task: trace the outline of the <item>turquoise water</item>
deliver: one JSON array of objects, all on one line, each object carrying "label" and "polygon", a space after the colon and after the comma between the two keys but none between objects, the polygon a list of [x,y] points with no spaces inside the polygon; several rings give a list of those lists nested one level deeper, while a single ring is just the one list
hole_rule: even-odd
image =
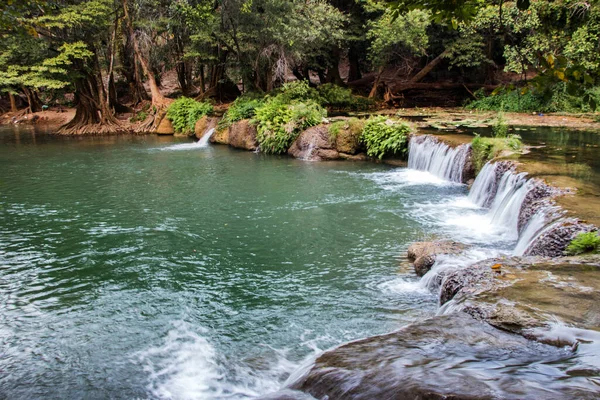
[{"label": "turquoise water", "polygon": [[444,230],[426,210],[453,196],[464,197],[466,189],[420,173],[369,163],[335,162],[314,163],[233,150],[223,146],[195,148],[182,139],[136,136],[109,138],[61,138],[38,135],[23,127],[18,132],[4,127],[0,132],[0,342],[0,397],[15,399],[57,398],[175,398],[179,399],[248,398],[279,389],[293,371],[323,349],[351,340],[389,331],[436,312],[437,297],[415,286],[416,278],[400,259],[409,243]]}]

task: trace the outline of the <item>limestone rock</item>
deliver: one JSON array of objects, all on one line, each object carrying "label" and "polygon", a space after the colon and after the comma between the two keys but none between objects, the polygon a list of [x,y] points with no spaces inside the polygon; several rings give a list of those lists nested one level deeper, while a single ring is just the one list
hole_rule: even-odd
[{"label": "limestone rock", "polygon": [[210,139],[210,143],[221,144],[225,144],[225,145],[229,144],[229,129],[222,129],[220,130],[216,130],[214,134],[212,135]]},{"label": "limestone rock", "polygon": [[259,145],[257,138],[257,130],[255,126],[249,122],[251,120],[242,120],[234,123],[229,127],[228,140],[230,146],[241,149],[253,151],[257,149]]},{"label": "limestone rock", "polygon": [[414,264],[415,271],[418,276],[423,276],[429,271],[434,264],[438,256],[442,254],[457,254],[466,248],[464,244],[452,241],[432,241],[428,242],[416,242],[410,245],[407,252],[408,260]]},{"label": "limestone rock", "polygon": [[314,161],[339,159],[340,155],[331,139],[326,125],[317,125],[319,126],[312,127],[302,132],[294,142],[287,153],[296,158]]},{"label": "limestone rock", "polygon": [[349,129],[340,129],[340,130],[336,137],[335,142],[335,147],[338,152],[353,155],[357,154],[361,150],[361,145],[359,140],[361,136],[356,134]]},{"label": "limestone rock", "polygon": [[171,122],[168,118],[164,117],[161,121],[156,131],[157,134],[162,135],[174,135],[175,131]]}]

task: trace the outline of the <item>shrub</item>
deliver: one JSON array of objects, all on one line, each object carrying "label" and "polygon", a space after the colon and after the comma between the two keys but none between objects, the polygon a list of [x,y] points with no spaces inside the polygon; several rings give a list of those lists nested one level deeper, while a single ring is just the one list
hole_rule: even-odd
[{"label": "shrub", "polygon": [[504,138],[508,136],[508,133],[509,127],[503,113],[499,112],[497,117],[496,120],[492,126],[493,132],[495,137]]},{"label": "shrub", "polygon": [[473,100],[466,105],[466,109],[471,109],[485,111],[525,112],[541,112],[546,111],[546,106],[542,97],[531,92],[521,93],[517,90],[508,91],[504,91],[487,96],[483,90],[480,90],[475,93],[477,100]]},{"label": "shrub", "polygon": [[351,89],[345,88],[330,83],[319,86],[318,90],[319,98],[322,105],[328,107],[338,109],[361,110],[367,110],[375,104],[373,100],[359,96],[353,95]]},{"label": "shrub", "polygon": [[181,97],[171,104],[167,111],[166,117],[172,122],[174,130],[179,133],[190,133],[194,131],[195,124],[199,119],[213,111],[213,108],[211,104],[204,102],[199,102],[189,98]]},{"label": "shrub", "polygon": [[572,255],[576,255],[586,253],[598,253],[600,250],[600,237],[597,232],[588,232],[584,233],[580,233],[571,241],[566,250],[567,254]]},{"label": "shrub", "polygon": [[245,119],[250,119],[254,117],[257,108],[264,104],[263,98],[251,94],[239,97],[231,104],[224,116],[219,123],[219,128],[224,128],[229,126],[233,123]]},{"label": "shrub", "polygon": [[300,101],[311,100],[321,104],[321,100],[318,93],[316,89],[312,88],[306,80],[287,82],[280,88],[275,91],[275,97],[278,97],[281,101],[285,102]]},{"label": "shrub", "polygon": [[148,116],[148,113],[144,111],[140,111],[130,118],[129,120],[131,123],[142,122],[146,120]]},{"label": "shrub", "polygon": [[279,96],[267,99],[264,104],[257,108],[252,122],[257,125],[257,139],[260,145],[261,150],[267,153],[278,154],[286,152],[301,131],[313,126],[318,125],[326,115],[326,111],[317,103],[311,100],[286,102]]},{"label": "shrub", "polygon": [[472,159],[476,173],[478,173],[487,162],[498,156],[503,152],[508,150],[513,151],[519,150],[522,146],[521,138],[517,135],[509,135],[505,137],[483,137],[476,135],[471,144],[473,152]]},{"label": "shrub", "polygon": [[381,158],[386,155],[395,154],[406,154],[407,150],[408,136],[412,129],[410,125],[401,121],[396,121],[389,119],[384,116],[376,116],[367,120],[362,131],[361,140],[365,145],[369,156]]}]

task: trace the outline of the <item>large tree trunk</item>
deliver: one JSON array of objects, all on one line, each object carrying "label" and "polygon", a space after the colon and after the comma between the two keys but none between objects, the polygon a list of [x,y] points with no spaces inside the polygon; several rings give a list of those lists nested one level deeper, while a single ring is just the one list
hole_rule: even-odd
[{"label": "large tree trunk", "polygon": [[82,71],[83,75],[75,81],[75,99],[77,103],[75,116],[71,121],[64,125],[59,129],[59,133],[68,135],[87,134],[107,134],[124,132],[108,103],[108,97],[102,79],[97,58],[95,58],[93,66],[89,69],[84,65],[80,65],[76,66],[78,71]]},{"label": "large tree trunk", "polygon": [[350,82],[355,81],[362,78],[362,74],[361,76],[359,57],[357,51],[352,47],[350,47],[348,55],[349,63],[349,70],[348,77],[347,81]]},{"label": "large tree trunk", "polygon": [[327,69],[326,82],[331,83],[341,86],[346,85],[341,78],[339,71],[340,54],[340,50],[336,48],[333,50],[332,57],[332,65]]}]

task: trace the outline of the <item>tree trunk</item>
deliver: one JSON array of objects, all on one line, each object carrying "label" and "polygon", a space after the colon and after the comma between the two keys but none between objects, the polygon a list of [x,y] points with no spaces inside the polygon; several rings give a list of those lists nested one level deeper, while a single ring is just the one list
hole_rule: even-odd
[{"label": "tree trunk", "polygon": [[[80,134],[99,134],[118,133],[124,131],[118,122],[109,106],[107,97],[101,77],[98,63],[96,58],[91,69],[93,73],[83,72],[83,76],[79,78],[75,81],[75,99],[77,103],[75,116],[71,121],[64,125],[59,129],[59,133],[71,135]],[[76,66],[78,71],[84,71],[89,70],[83,65]]]},{"label": "tree trunk", "polygon": [[384,68],[385,67],[381,66],[378,71],[378,73],[370,92],[368,98],[373,98],[376,96],[378,87],[380,82],[380,80],[384,70]]},{"label": "tree trunk", "polygon": [[127,0],[123,0],[124,17],[132,43],[134,53],[141,66],[143,71],[147,77],[151,92],[152,104],[159,109],[162,108],[168,104],[167,100],[161,93],[154,74],[151,69],[148,61],[144,55],[143,55],[133,29],[133,25],[129,16]]},{"label": "tree trunk", "polygon": [[348,54],[349,64],[348,82],[357,81],[355,80],[361,79],[362,75],[361,76],[359,57],[355,49],[351,47]]},{"label": "tree trunk", "polygon": [[333,59],[332,60],[332,65],[328,67],[327,71],[326,80],[328,83],[332,83],[340,86],[344,86],[345,84],[341,78],[339,71],[340,54],[340,50],[336,48],[332,54]]},{"label": "tree trunk", "polygon": [[16,113],[18,110],[16,105],[16,101],[13,93],[11,92],[8,93],[10,102],[10,108],[12,113]]},{"label": "tree trunk", "polygon": [[450,51],[446,50],[443,52],[434,59],[428,63],[428,64],[409,80],[409,82],[414,83],[420,82],[423,78],[429,74],[436,66],[442,62],[449,52]]},{"label": "tree trunk", "polygon": [[205,85],[204,66],[205,65],[201,65],[200,68],[199,72],[200,76],[200,94],[204,94],[205,90],[206,90]]},{"label": "tree trunk", "polygon": [[28,107],[27,112],[34,113],[42,110],[42,106],[36,92],[28,88],[23,86],[22,89],[27,99],[28,105]]}]

